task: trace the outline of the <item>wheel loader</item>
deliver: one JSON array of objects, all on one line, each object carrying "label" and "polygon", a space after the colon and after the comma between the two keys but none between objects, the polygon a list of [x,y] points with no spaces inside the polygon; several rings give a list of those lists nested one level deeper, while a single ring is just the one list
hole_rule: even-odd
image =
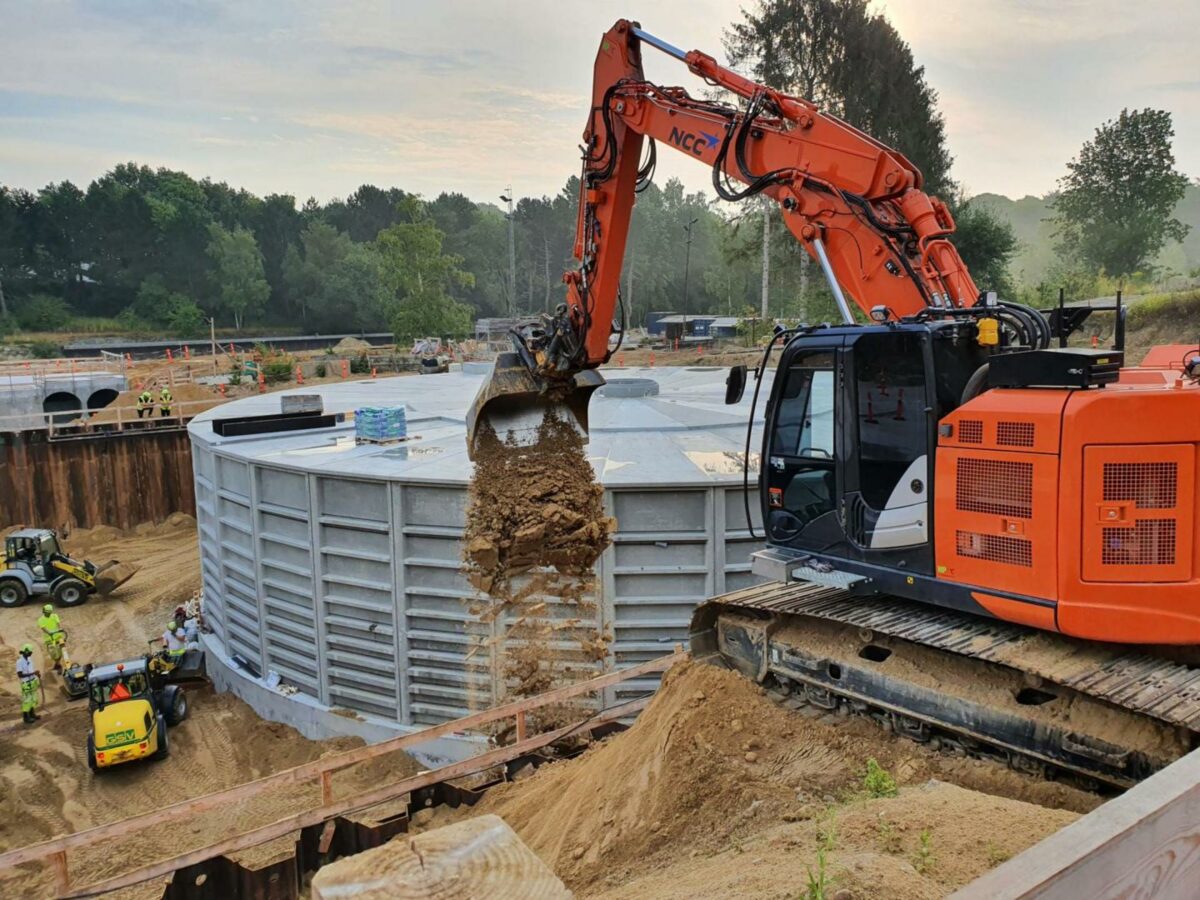
[{"label": "wheel loader", "polygon": [[60,607],[80,606],[92,594],[109,595],[136,574],[138,568],[112,560],[98,566],[89,561],[76,560],[67,555],[56,531],[49,529],[20,529],[8,535],[5,541],[4,556],[0,561],[0,606],[11,608],[21,606],[31,597],[48,596]]},{"label": "wheel loader", "polygon": [[[1123,307],[1113,304],[1115,347],[1074,348],[1068,340],[1094,309],[1036,310],[979,289],[953,243],[954,219],[947,205],[922,190],[922,173],[901,154],[804,99],[749,80],[699,50],[682,50],[622,19],[600,40],[585,134],[573,270],[565,273],[566,299],[554,313],[512,328],[513,352],[501,355],[467,418],[469,451],[484,428],[513,445],[535,441],[542,417],[551,412],[587,433],[587,403],[626,324],[619,281],[636,193],[652,179],[659,145],[709,168],[718,197],[731,203],[759,197],[779,204],[783,223],[824,274],[842,321],[775,327],[756,369],[745,446],[745,524],[767,547],[753,555],[753,571],[768,582],[707,601],[696,610],[689,633],[694,656],[754,678],[781,703],[869,717],[891,731],[956,752],[998,758],[1021,770],[1119,791],[1200,745],[1200,352],[1194,342],[1156,349],[1138,366],[1125,365]],[[645,79],[641,54],[648,49],[674,57],[706,85],[704,97]],[[740,403],[749,381],[745,366],[730,371],[726,402]],[[761,445],[754,446],[751,428],[760,393],[766,401]]]},{"label": "wheel loader", "polygon": [[92,725],[87,738],[87,758],[89,767],[95,771],[146,758],[165,759],[169,753],[168,726],[177,725],[187,717],[188,703],[183,687],[170,682],[166,674],[152,665],[153,657],[143,657],[92,667],[86,677]]}]

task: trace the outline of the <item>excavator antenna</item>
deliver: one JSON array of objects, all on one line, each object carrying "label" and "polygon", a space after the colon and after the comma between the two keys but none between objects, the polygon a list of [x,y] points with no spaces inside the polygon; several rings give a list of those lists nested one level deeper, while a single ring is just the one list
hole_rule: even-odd
[{"label": "excavator antenna", "polygon": [[517,352],[499,353],[492,372],[475,397],[466,419],[468,451],[469,458],[474,460],[481,434],[487,429],[492,430],[503,445],[527,446],[536,442],[546,416],[553,416],[575,428],[586,442],[588,435],[588,406],[592,394],[606,382],[596,369],[581,370],[562,380],[536,377]]}]

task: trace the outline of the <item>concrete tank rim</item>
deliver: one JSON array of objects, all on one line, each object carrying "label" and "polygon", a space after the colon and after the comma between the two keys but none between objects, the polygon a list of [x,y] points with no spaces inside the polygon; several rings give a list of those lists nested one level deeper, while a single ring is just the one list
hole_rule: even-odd
[{"label": "concrete tank rim", "polygon": [[[201,413],[188,424],[189,440],[221,458],[284,471],[314,472],[332,477],[371,482],[464,485],[470,481],[472,467],[465,453],[465,412],[484,377],[454,371],[446,374],[349,380],[242,398]],[[652,380],[660,387],[657,397],[598,397],[591,406],[592,434],[586,450],[600,483],[609,488],[740,483],[749,395],[735,407],[724,406],[725,371],[722,367],[628,367],[612,371],[616,379]],[[217,437],[211,430],[212,419],[279,411],[281,395],[320,393],[328,412],[347,412],[359,406],[404,403],[408,409],[409,433],[420,438],[400,445],[355,447],[350,422],[323,430],[228,438]],[[756,461],[761,440],[762,406],[760,402],[751,447],[751,459]]]}]

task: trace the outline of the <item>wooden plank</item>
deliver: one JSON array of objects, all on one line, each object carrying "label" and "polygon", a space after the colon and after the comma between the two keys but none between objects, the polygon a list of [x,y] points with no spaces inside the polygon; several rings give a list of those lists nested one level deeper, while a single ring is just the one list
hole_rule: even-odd
[{"label": "wooden plank", "polygon": [[1117,797],[986,874],[952,895],[952,900],[1008,900],[1018,898],[1088,898],[1094,900],[1141,897],[1195,899],[1200,893],[1200,750],[1195,750]]},{"label": "wooden plank", "polygon": [[588,719],[477,756],[459,763],[422,773],[401,781],[339,801],[331,806],[305,811],[197,850],[104,881],[91,884],[61,895],[62,900],[94,897],[168,875],[218,856],[239,852],[336,817],[349,815],[431,785],[483,771],[573,734],[592,729],[636,712],[648,704],[650,697],[644,697],[604,711]]},{"label": "wooden plank", "polygon": [[161,809],[6,852],[0,855],[0,872],[24,863],[43,859],[58,852],[76,848],[187,818],[201,812],[248,799],[270,789],[311,780],[326,772],[333,772],[394,751],[421,744],[437,737],[464,731],[551,703],[600,690],[613,684],[651,672],[663,671],[688,655],[678,648],[674,653],[634,666],[574,684],[372,745],[321,758],[232,788],[183,801]]}]

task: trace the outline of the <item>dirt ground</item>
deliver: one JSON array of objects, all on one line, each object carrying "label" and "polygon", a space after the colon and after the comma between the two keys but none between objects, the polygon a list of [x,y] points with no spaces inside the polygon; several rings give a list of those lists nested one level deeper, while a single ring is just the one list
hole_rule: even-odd
[{"label": "dirt ground", "polygon": [[[171,731],[171,754],[166,760],[125,766],[94,776],[87,767],[85,743],[90,720],[85,702],[67,703],[51,673],[44,677],[47,702],[37,725],[23,725],[13,670],[18,647],[28,640],[41,650],[36,624],[41,603],[30,603],[16,610],[0,609],[0,803],[0,851],[149,811],[181,800],[226,788],[335,752],[362,745],[358,738],[311,742],[287,726],[265,722],[233,695],[216,695],[208,689],[189,690],[189,718]],[[75,661],[107,661],[144,652],[149,637],[161,634],[174,608],[188,599],[200,585],[196,530],[192,517],[178,514],[159,526],[144,525],[127,534],[105,527],[75,532],[64,541],[69,552],[99,561],[113,557],[142,565],[140,571],[108,599],[92,598],[83,606],[59,611]],[[208,844],[241,830],[267,823],[312,804],[320,789],[306,786],[271,791],[232,810],[226,808],[137,838],[139,865]],[[393,754],[334,776],[335,795],[347,795],[417,771],[418,765],[404,754]],[[70,855],[72,875],[92,881],[128,870],[129,856],[105,846]],[[46,880],[30,865],[11,882],[0,881],[1,895],[46,896]],[[243,858],[252,863],[288,849],[285,840],[257,849]],[[148,886],[122,894],[131,897],[154,897],[160,889]]]},{"label": "dirt ground", "polygon": [[[473,810],[438,810],[426,827],[435,827],[468,815],[499,814],[580,897],[697,898],[797,897],[811,877],[824,883],[829,896],[844,888],[855,898],[939,898],[1095,807],[1100,798],[1060,784],[1032,779],[993,763],[945,756],[883,732],[865,720],[816,717],[775,707],[753,683],[725,670],[694,663],[672,669],[655,699],[628,731],[600,743],[575,760],[544,766],[527,779],[491,790]],[[867,791],[864,776],[871,758],[895,778],[896,791]]]}]

